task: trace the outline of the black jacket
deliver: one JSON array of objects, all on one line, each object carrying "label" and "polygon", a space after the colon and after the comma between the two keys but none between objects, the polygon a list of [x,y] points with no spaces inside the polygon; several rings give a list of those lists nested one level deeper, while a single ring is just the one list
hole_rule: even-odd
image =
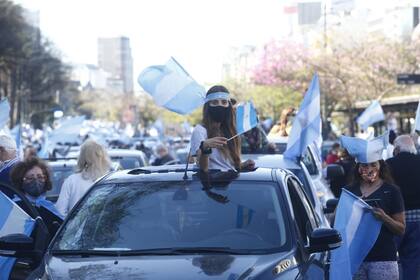
[{"label": "black jacket", "polygon": [[389,166],[396,185],[400,187],[401,191],[404,201],[406,210],[420,209],[420,156],[406,152],[402,152],[392,158],[391,158],[386,161]]}]

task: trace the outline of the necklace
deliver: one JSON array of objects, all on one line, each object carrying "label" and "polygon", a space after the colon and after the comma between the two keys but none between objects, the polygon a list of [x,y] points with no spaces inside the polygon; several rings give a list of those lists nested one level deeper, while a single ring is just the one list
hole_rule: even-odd
[{"label": "necklace", "polygon": [[373,183],[374,184],[368,185],[366,188],[366,184],[362,184],[360,187],[360,191],[362,195],[361,197],[364,198],[368,197],[370,195],[382,186],[382,182],[383,183],[381,179],[378,180]]}]

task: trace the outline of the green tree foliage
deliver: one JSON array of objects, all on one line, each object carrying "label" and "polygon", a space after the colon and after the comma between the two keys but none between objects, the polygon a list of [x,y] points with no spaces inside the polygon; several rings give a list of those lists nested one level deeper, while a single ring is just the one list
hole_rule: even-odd
[{"label": "green tree foliage", "polygon": [[52,44],[41,37],[40,30],[28,24],[23,17],[23,11],[21,7],[8,0],[0,0],[0,98],[8,97],[11,107],[11,118],[10,127],[21,120],[22,116],[25,120],[30,116],[37,112],[44,111],[56,105],[58,94],[62,96],[69,92],[74,92],[72,85],[69,81],[69,67],[63,64],[59,57],[54,51]]}]

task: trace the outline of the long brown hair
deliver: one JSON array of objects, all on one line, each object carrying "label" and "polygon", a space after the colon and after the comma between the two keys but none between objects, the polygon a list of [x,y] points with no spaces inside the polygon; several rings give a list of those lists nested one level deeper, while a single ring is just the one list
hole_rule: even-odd
[{"label": "long brown hair", "polygon": [[[226,138],[229,138],[237,134],[236,127],[236,113],[235,109],[232,105],[232,101],[229,101],[230,115],[228,122],[222,122],[220,125],[220,131],[218,130],[215,122],[210,118],[209,111],[209,107],[208,103],[204,104],[203,109],[203,114],[202,125],[207,129],[208,138],[210,138],[218,136],[222,136]],[[221,152],[225,157],[230,159],[237,170],[240,170],[240,152],[241,146],[240,141],[240,137],[236,137],[229,141],[227,147],[219,148]],[[230,93],[225,86],[217,85],[212,87],[208,90],[207,95],[212,93],[219,92]]]}]

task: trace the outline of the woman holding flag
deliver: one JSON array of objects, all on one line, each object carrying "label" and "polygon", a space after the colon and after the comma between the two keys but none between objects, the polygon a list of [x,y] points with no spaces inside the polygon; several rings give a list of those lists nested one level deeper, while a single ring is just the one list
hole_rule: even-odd
[{"label": "woman holding flag", "polygon": [[241,146],[240,141],[240,137],[237,137],[236,122],[236,116],[234,106],[235,102],[230,99],[228,90],[223,86],[218,85],[210,88],[207,93],[203,110],[203,115],[202,124],[199,124],[194,128],[191,139],[191,154],[197,156],[197,161],[200,169],[206,172],[210,169],[218,169],[224,171],[232,170],[236,171],[253,169],[255,165],[254,161],[250,160],[241,163],[240,156]]},{"label": "woman holding flag", "polygon": [[353,182],[347,189],[355,195],[361,198],[370,205],[373,216],[382,223],[379,233],[375,242],[368,252],[358,270],[354,275],[352,279],[399,279],[397,259],[397,249],[394,241],[394,237],[403,235],[405,230],[405,220],[403,199],[399,188],[393,184],[393,180],[386,164],[382,157],[382,154],[388,143],[388,133],[371,140],[365,140],[358,138],[342,136],[341,143],[356,160],[357,163],[354,169]]}]

